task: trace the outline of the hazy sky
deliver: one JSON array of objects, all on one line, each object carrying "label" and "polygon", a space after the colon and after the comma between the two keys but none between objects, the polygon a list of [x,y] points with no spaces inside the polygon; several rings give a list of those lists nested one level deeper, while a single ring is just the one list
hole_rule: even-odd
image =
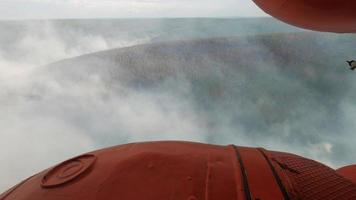
[{"label": "hazy sky", "polygon": [[0,19],[21,19],[66,18],[115,18],[138,17],[238,17],[261,16],[266,15],[250,0],[0,0]]}]

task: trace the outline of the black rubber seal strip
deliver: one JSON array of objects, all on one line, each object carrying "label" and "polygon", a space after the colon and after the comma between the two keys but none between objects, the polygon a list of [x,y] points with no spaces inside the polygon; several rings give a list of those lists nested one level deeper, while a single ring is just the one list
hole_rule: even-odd
[{"label": "black rubber seal strip", "polygon": [[246,196],[246,200],[252,200],[252,199],[249,186],[248,183],[247,175],[245,169],[242,159],[241,154],[239,152],[238,148],[235,146],[233,146],[235,150],[236,154],[238,160],[240,165],[240,169],[243,177],[243,184]]},{"label": "black rubber seal strip", "polygon": [[290,198],[287,191],[282,182],[275,169],[267,155],[265,153],[263,149],[260,148],[258,149],[263,156],[266,160],[269,165],[277,183],[278,184],[281,191],[283,195],[285,200],[290,200]]}]

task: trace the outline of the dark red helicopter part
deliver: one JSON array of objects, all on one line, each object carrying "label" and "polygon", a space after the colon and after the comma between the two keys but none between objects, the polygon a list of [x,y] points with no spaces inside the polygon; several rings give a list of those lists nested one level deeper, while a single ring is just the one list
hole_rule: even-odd
[{"label": "dark red helicopter part", "polygon": [[352,166],[347,166],[339,169],[338,168],[337,173],[342,176],[347,178],[352,181],[356,184],[356,165],[350,165]]},{"label": "dark red helicopter part", "polygon": [[252,0],[267,13],[276,18],[292,25],[312,30],[329,32],[348,33],[352,33],[356,32],[356,14],[355,10],[356,6],[356,1],[352,0]]},{"label": "dark red helicopter part", "polygon": [[[0,196],[0,200],[77,200],[81,199],[90,200],[290,200],[336,200],[356,199],[356,186],[351,180],[343,177],[343,169],[338,172],[320,163],[293,154],[270,151],[260,148],[237,147],[233,145],[227,146],[222,146],[185,142],[153,142],[149,143],[138,143],[119,146],[93,152],[71,159],[29,178]],[[345,174],[354,174],[355,170],[353,168]]]}]

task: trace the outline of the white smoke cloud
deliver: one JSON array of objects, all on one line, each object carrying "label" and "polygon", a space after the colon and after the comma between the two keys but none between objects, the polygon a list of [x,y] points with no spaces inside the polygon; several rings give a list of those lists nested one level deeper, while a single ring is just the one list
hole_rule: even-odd
[{"label": "white smoke cloud", "polygon": [[[108,107],[101,102],[88,102],[87,106],[81,99],[92,95],[92,101],[101,92],[100,86],[94,86],[90,88],[80,87],[74,87],[69,91],[54,80],[50,80],[45,74],[34,74],[34,72],[43,65],[59,60],[84,54],[116,47],[121,47],[141,43],[147,40],[144,36],[140,39],[106,38],[99,34],[86,33],[80,31],[72,33],[72,41],[62,35],[57,28],[51,22],[25,22],[16,27],[21,30],[18,34],[12,30],[4,30],[4,36],[13,34],[12,38],[1,42],[0,49],[0,124],[1,128],[0,135],[0,161],[2,165],[0,175],[0,192],[17,183],[27,177],[58,162],[81,153],[93,150],[98,147],[95,136],[88,135],[87,131],[74,123],[69,123],[66,119],[68,115],[75,115],[77,106],[87,107],[83,112],[89,112],[88,110],[96,106],[99,111]],[[61,99],[73,97],[73,101],[77,101],[78,105],[64,105]],[[73,113],[61,113],[60,107],[73,106]],[[98,119],[97,135],[100,135],[102,121]],[[125,102],[123,98],[119,103]],[[121,107],[123,113],[125,108]]]},{"label": "white smoke cloud", "polygon": [[0,8],[0,19],[35,19],[39,18],[43,19],[56,18],[100,18],[104,17],[108,18],[149,17],[219,17],[234,16],[238,17],[257,16],[266,16],[252,1],[240,0],[167,0],[80,0],[67,0],[63,1],[59,0],[2,0]]},{"label": "white smoke cloud", "polygon": [[[97,51],[146,43],[158,37],[173,37],[171,32],[161,33],[166,29],[181,33],[180,38],[188,37],[183,30],[189,33],[194,32],[194,27],[206,37],[211,37],[207,28],[198,28],[196,20],[189,28],[174,28],[172,23],[151,22],[154,29],[121,31],[127,30],[130,23],[114,26],[109,30],[94,21],[73,22],[73,27],[68,21],[54,22],[39,22],[34,21],[19,25],[12,25],[0,34],[0,95],[0,192],[24,179],[58,162],[88,151],[122,143],[152,140],[181,140],[249,146],[261,146],[267,149],[289,151],[317,159],[327,164],[338,166],[340,162],[334,155],[343,155],[340,146],[345,146],[346,150],[354,150],[354,134],[356,110],[354,103],[347,98],[341,100],[339,116],[344,119],[343,128],[334,128],[342,131],[342,137],[330,134],[324,119],[329,115],[328,108],[317,99],[324,94],[316,94],[318,85],[308,84],[306,80],[289,75],[283,74],[274,61],[264,63],[263,68],[242,64],[239,73],[222,75],[229,60],[215,60],[208,57],[200,57],[199,51],[214,50],[219,43],[213,40],[198,48],[194,56],[186,55],[186,46],[179,48],[179,43],[172,43],[157,51],[156,60],[145,59],[151,51],[136,47],[125,56],[133,56],[131,62],[140,61],[152,62],[153,73],[147,69],[139,68],[131,74],[120,65],[113,69],[109,68],[113,61],[122,59],[119,54],[106,52],[109,59],[101,59],[99,55],[71,60],[69,66],[56,65],[44,66],[52,62]],[[177,68],[171,67],[172,71],[178,71],[187,68],[190,73],[165,79],[165,75],[175,74],[159,65],[162,60]],[[261,58],[274,53],[263,44],[257,44]],[[149,88],[150,80],[146,80],[150,75],[160,81],[158,86]],[[306,69],[304,75],[312,79],[320,72]],[[244,75],[244,65],[256,73],[251,78]],[[342,90],[329,86],[326,93],[331,94]],[[341,159],[343,163],[352,161],[352,153]],[[224,96],[222,87],[237,94]],[[250,45],[247,40],[237,44],[246,47]],[[169,45],[177,45],[178,51],[170,50]],[[288,110],[283,109],[279,102],[286,103]],[[337,74],[332,74],[334,80],[340,78]],[[199,65],[200,61],[207,65],[203,68]],[[233,50],[232,57],[240,56]],[[192,59],[186,63],[195,65],[185,65],[185,59]],[[225,56],[223,51],[219,52],[219,56]],[[136,88],[129,84],[137,84]],[[243,30],[249,29],[243,25]],[[260,33],[260,27],[255,32]],[[231,41],[231,46],[237,45]]]}]

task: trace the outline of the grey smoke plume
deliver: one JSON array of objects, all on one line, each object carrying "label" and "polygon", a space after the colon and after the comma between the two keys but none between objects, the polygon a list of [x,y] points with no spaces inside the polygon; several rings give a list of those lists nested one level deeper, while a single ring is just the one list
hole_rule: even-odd
[{"label": "grey smoke plume", "polygon": [[[0,26],[7,27],[0,35],[0,125],[0,160],[2,164],[0,168],[0,190],[4,190],[22,179],[69,157],[99,148],[130,142],[153,140],[186,140],[222,144],[250,145],[291,152],[313,158],[336,167],[355,162],[354,138],[356,107],[354,100],[356,95],[354,74],[348,71],[345,60],[352,58],[356,41],[354,35],[341,35],[304,32],[278,23],[270,19],[219,19],[160,20],[66,21],[3,22]],[[109,50],[91,54],[103,50]]]}]

